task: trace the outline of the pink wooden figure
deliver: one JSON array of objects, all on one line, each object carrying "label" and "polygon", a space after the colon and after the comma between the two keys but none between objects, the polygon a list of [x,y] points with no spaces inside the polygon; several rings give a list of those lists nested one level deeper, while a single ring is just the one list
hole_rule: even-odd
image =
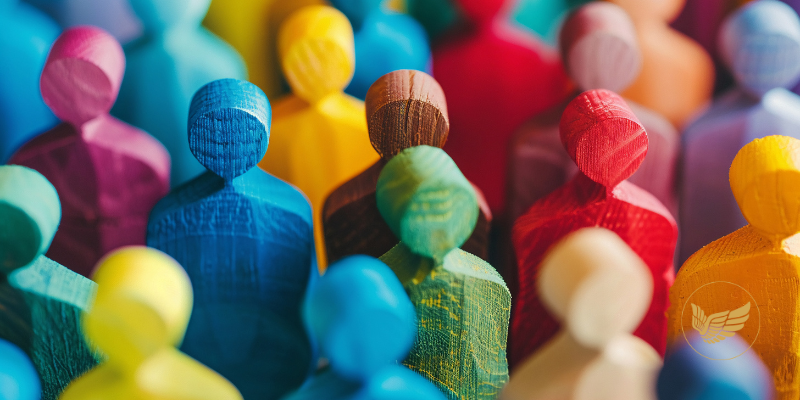
[{"label": "pink wooden figure", "polygon": [[107,32],[95,27],[82,26],[66,30],[53,45],[41,77],[41,91],[45,102],[63,123],[29,142],[13,155],[10,163],[27,166],[40,172],[56,187],[63,208],[63,219],[46,256],[85,276],[89,276],[93,267],[101,257],[111,250],[128,245],[144,245],[148,216],[151,209],[169,190],[170,158],[165,148],[155,139],[146,133],[111,117],[108,113],[116,99],[125,70],[125,57],[120,44]]}]

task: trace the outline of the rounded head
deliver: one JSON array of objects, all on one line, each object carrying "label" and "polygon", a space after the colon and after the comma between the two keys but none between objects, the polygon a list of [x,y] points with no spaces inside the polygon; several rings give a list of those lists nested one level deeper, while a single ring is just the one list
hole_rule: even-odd
[{"label": "rounded head", "polygon": [[606,0],[623,8],[634,20],[644,19],[650,19],[654,18],[662,21],[671,22],[678,17],[687,0]]},{"label": "rounded head", "polygon": [[439,389],[430,381],[420,375],[401,365],[392,365],[377,371],[376,371],[354,396],[349,399],[357,400],[445,400],[446,398],[440,389]]},{"label": "rounded head", "polygon": [[278,41],[278,48],[284,73],[294,94],[310,103],[315,103],[331,94],[343,92],[352,79],[355,68],[355,54],[353,30],[346,16],[334,8],[326,6],[307,6],[297,11],[285,21],[280,30]]},{"label": "rounded head", "polygon": [[387,159],[410,147],[424,145],[442,148],[446,142],[449,131],[449,118],[444,93],[441,87],[434,78],[423,72],[412,70],[398,70],[387,74],[378,79],[369,89],[365,100],[368,127],[371,144],[382,158]]},{"label": "rounded head", "polygon": [[560,123],[560,137],[568,153],[582,173],[594,181],[607,187],[612,188],[631,176],[639,167],[644,160],[648,147],[648,138],[643,126],[623,99],[614,92],[602,89],[584,92],[569,103],[562,116]]},{"label": "rounded head", "polygon": [[512,2],[507,0],[454,0],[455,5],[461,10],[468,20],[478,23],[485,23],[493,20],[509,6]]},{"label": "rounded head", "polygon": [[228,181],[238,177],[257,165],[267,151],[271,124],[271,106],[265,94],[255,85],[249,82],[235,79],[222,79],[207,84],[197,91],[193,98],[190,106],[188,135],[191,152],[203,166]]},{"label": "rounded head", "polygon": [[477,223],[479,209],[475,190],[458,168],[453,160],[441,149],[424,145],[406,149],[390,160],[383,169],[378,179],[376,191],[377,206],[381,214],[395,235],[415,253],[441,262],[446,254],[462,245],[472,233]]},{"label": "rounded head", "polygon": [[19,348],[6,340],[0,339],[0,399],[7,400],[41,400],[41,390],[40,379],[33,364],[26,354]]},{"label": "rounded head", "polygon": [[121,46],[114,37],[100,28],[89,26],[79,26],[65,30],[52,46],[42,73],[40,84],[41,91],[44,101],[57,117],[76,126],[80,126],[84,123],[97,117],[108,113],[116,101],[125,71],[125,56]]},{"label": "rounded head", "polygon": [[793,87],[800,79],[800,19],[793,9],[780,1],[772,0],[762,0],[749,3],[733,14],[725,21],[720,31],[718,41],[721,55],[740,86],[759,97],[771,89]]},{"label": "rounded head", "polygon": [[26,266],[47,251],[59,225],[61,214],[61,206],[56,189],[46,178],[37,171],[17,165],[0,166],[0,275],[6,275],[16,269]]},{"label": "rounded head", "polygon": [[193,297],[191,284],[185,271],[174,259],[155,249],[137,246],[123,248],[110,253],[98,263],[93,278],[98,287],[93,306],[83,319],[83,326],[86,337],[117,363],[134,367],[149,356],[166,347],[178,345],[182,340],[191,314]]},{"label": "rounded head", "polygon": [[199,25],[205,16],[212,0],[130,0],[130,5],[143,24],[146,30],[154,32],[160,32],[179,25]]},{"label": "rounded head", "polygon": [[633,332],[643,319],[652,299],[653,281],[647,265],[614,233],[602,228],[584,228],[566,237],[550,250],[542,263],[538,285],[544,305],[564,324],[576,341],[587,347],[600,349],[617,335]]},{"label": "rounded head", "polygon": [[304,318],[312,336],[331,365],[339,374],[352,379],[365,380],[378,370],[405,358],[412,346],[416,333],[416,312],[407,294],[393,271],[380,260],[366,256],[351,256],[330,266],[323,277],[312,287],[304,307]]},{"label": "rounded head", "polygon": [[628,87],[640,74],[643,62],[634,24],[626,12],[617,5],[606,2],[592,2],[577,9],[567,17],[560,32],[560,45],[563,62],[573,80],[584,90],[603,89],[619,92]]},{"label": "rounded head", "polygon": [[756,139],[742,148],[733,161],[729,177],[732,191],[744,216],[751,225],[767,236],[783,239],[800,232],[800,140],[783,136],[770,136],[762,139]]},{"label": "rounded head", "polygon": [[368,15],[372,12],[379,10],[383,2],[382,0],[331,0],[330,3],[344,14],[350,21],[355,28],[359,29]]}]

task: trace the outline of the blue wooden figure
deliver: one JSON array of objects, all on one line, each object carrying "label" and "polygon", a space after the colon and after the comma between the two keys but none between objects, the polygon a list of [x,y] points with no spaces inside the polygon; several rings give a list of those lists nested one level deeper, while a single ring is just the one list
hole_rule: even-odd
[{"label": "blue wooden figure", "polygon": [[311,336],[321,353],[329,362],[329,367],[310,379],[302,388],[284,400],[315,400],[323,398],[329,400],[384,400],[399,399],[444,400],[443,394],[431,383],[419,375],[404,367],[395,364],[410,352],[416,333],[416,312],[402,285],[392,270],[380,260],[367,256],[360,255],[348,257],[330,266],[323,277],[313,285],[303,308],[303,316]]},{"label": "blue wooden figure", "polygon": [[43,101],[39,89],[39,78],[45,63],[50,46],[56,39],[60,31],[57,25],[45,15],[32,7],[17,0],[0,0],[0,67],[0,164],[5,163],[15,150],[34,136],[56,125],[58,121]]},{"label": "blue wooden figure", "polygon": [[26,2],[37,7],[51,16],[64,28],[82,25],[91,25],[99,27],[109,32],[119,41],[124,44],[141,36],[142,30],[141,22],[133,13],[128,0],[23,0]]},{"label": "blue wooden figure", "polygon": [[41,396],[41,386],[38,375],[33,365],[27,355],[18,347],[7,341],[0,339],[0,400],[40,400]]},{"label": "blue wooden figure", "polygon": [[194,93],[205,84],[218,79],[229,78],[246,79],[246,71],[243,61],[233,48],[200,26],[211,0],[132,0],[131,5],[144,24],[145,33],[142,38],[126,46],[127,68],[118,100],[112,112],[121,119],[150,133],[164,144],[172,158],[171,184],[175,187],[206,171],[192,155],[186,136],[189,104]]},{"label": "blue wooden figure", "polygon": [[246,400],[276,399],[301,385],[310,371],[312,363],[312,350],[302,324],[300,306],[310,280],[317,272],[310,204],[300,192],[290,185],[255,167],[267,150],[271,123],[271,109],[267,97],[253,83],[232,79],[223,79],[207,84],[198,91],[191,103],[188,138],[189,147],[199,162],[211,171],[176,189],[156,206],[150,216],[147,244],[172,256],[186,269],[194,288],[194,309],[181,350],[229,379],[240,391]]},{"label": "blue wooden figure", "polygon": [[354,77],[345,92],[364,100],[368,90],[375,81],[387,73],[403,69],[419,70],[431,73],[431,54],[426,32],[420,24],[410,16],[383,9],[381,0],[331,0],[332,5],[337,8],[349,18],[355,33],[355,43],[356,65]]}]

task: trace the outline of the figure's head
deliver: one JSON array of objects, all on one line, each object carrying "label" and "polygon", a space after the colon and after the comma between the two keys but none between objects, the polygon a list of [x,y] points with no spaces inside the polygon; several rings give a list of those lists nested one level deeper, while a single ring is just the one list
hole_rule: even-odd
[{"label": "figure's head", "polygon": [[364,21],[369,14],[374,11],[379,10],[384,0],[330,0],[331,5],[335,7],[343,13],[350,21],[356,30],[360,29]]},{"label": "figure's head", "polygon": [[0,275],[6,275],[17,269],[30,264],[47,251],[59,225],[61,214],[61,208],[57,191],[49,181],[37,171],[17,165],[0,166]]},{"label": "figure's head", "polygon": [[775,88],[792,88],[800,79],[800,19],[792,8],[778,0],[762,0],[747,4],[728,18],[721,27],[718,41],[721,55],[740,86],[756,96],[760,96]]},{"label": "figure's head", "polygon": [[423,145],[409,148],[401,152],[387,163],[379,177],[376,190],[377,206],[382,216],[396,236],[415,253],[441,262],[450,251],[461,246],[471,235],[477,223],[479,209],[474,189],[458,168],[455,163],[442,149]]},{"label": "figure's head", "polygon": [[197,91],[192,100],[189,115],[189,145],[192,153],[203,166],[228,181],[242,175],[257,165],[267,150],[271,124],[271,107],[265,94],[256,86],[250,82],[234,79],[223,79],[209,83]]},{"label": "figure's head", "polygon": [[742,148],[734,159],[730,171],[730,182],[732,191],[743,214],[749,223],[764,235],[777,239],[783,239],[800,232],[800,140],[783,136],[770,136],[762,139],[756,139]]},{"label": "figure's head", "polygon": [[9,400],[37,400],[42,399],[40,378],[33,364],[27,354],[21,349],[15,345],[3,339],[0,339],[0,383],[0,399]]},{"label": "figure's head", "polygon": [[308,6],[297,11],[285,21],[280,31],[278,41],[278,49],[284,72],[294,94],[310,103],[315,103],[331,94],[343,92],[352,79],[355,68],[355,54],[353,30],[346,16],[334,8],[326,6]]},{"label": "figure's head", "polygon": [[413,146],[426,145],[440,148],[444,146],[449,132],[449,121],[445,97],[442,89],[434,78],[423,72],[412,70],[399,70],[387,74],[377,80],[370,88],[366,97],[366,111],[369,134],[372,145],[382,158],[389,159],[403,150]]},{"label": "figure's head", "polygon": [[560,46],[563,63],[572,78],[583,90],[606,89],[616,92],[624,91],[639,76],[643,62],[634,25],[627,13],[619,6],[606,2],[591,2],[577,9],[568,16],[560,30]]},{"label": "figure's head", "polygon": [[116,101],[125,71],[125,56],[121,46],[114,37],[99,28],[88,26],[80,26],[64,31],[52,46],[42,73],[40,84],[43,99],[57,117],[76,126],[80,126],[101,115],[108,113]]},{"label": "figure's head", "polygon": [[667,22],[671,22],[676,19],[684,7],[686,0],[605,0],[618,5],[624,9],[634,20],[647,19],[655,19]]},{"label": "figure's head", "polygon": [[147,31],[156,32],[161,32],[177,26],[188,25],[199,25],[205,16],[211,3],[211,0],[130,0],[130,4],[134,11],[142,22]]},{"label": "figure's head", "polygon": [[582,173],[594,181],[607,187],[612,188],[631,176],[643,162],[648,146],[648,139],[644,128],[623,99],[615,93],[608,90],[592,90],[583,93],[570,102],[562,116],[560,124],[560,134],[562,142]]},{"label": "figure's head", "polygon": [[513,3],[512,1],[504,0],[452,0],[455,4],[466,17],[466,18],[474,23],[481,24],[494,20],[499,15],[505,11],[505,9]]}]

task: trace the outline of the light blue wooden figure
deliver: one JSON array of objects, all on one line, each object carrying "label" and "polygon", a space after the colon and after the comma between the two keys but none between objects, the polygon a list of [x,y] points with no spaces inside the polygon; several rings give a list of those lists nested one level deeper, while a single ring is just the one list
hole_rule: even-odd
[{"label": "light blue wooden figure", "polygon": [[331,0],[332,5],[337,8],[349,18],[355,33],[356,68],[352,81],[346,89],[346,93],[364,100],[368,90],[375,81],[387,73],[403,69],[407,69],[431,72],[431,53],[426,32],[420,24],[410,16],[385,9],[382,5],[383,0]]},{"label": "light blue wooden figure", "polygon": [[300,309],[309,282],[317,273],[311,209],[303,194],[290,185],[255,167],[267,150],[271,120],[271,109],[267,97],[253,83],[223,78],[199,89],[191,104],[188,141],[192,152],[200,163],[210,171],[176,189],[153,208],[149,222],[147,244],[174,257],[187,271],[194,289],[194,309],[181,350],[224,376],[233,383],[247,400],[276,399],[300,386],[312,368],[312,349],[303,326]]},{"label": "light blue wooden figure", "polygon": [[28,357],[21,349],[7,341],[0,339],[0,400],[40,400],[41,396],[41,386],[38,375],[33,365]]},{"label": "light blue wooden figure", "polygon": [[0,164],[5,163],[14,151],[37,134],[45,131],[56,125],[58,121],[43,101],[39,89],[39,80],[51,45],[59,35],[60,30],[54,21],[50,20],[46,15],[32,7],[17,0],[0,0],[0,67]]},{"label": "light blue wooden figure", "polygon": [[82,25],[91,25],[99,27],[110,33],[121,43],[125,44],[141,36],[142,30],[142,24],[132,11],[128,0],[23,0],[35,6],[48,14],[58,22],[62,27],[67,28]]},{"label": "light blue wooden figure", "polygon": [[286,398],[286,400],[384,400],[403,399],[444,400],[443,394],[430,382],[408,369],[396,364],[406,356],[412,347],[416,332],[416,312],[396,275],[388,266],[379,260],[368,256],[359,255],[346,258],[330,266],[323,277],[311,287],[303,309],[304,319],[313,340],[329,363],[329,368],[310,379],[304,387]]},{"label": "light blue wooden figure", "polygon": [[119,97],[112,113],[121,119],[150,133],[164,144],[172,158],[171,184],[174,188],[206,171],[191,153],[186,135],[189,105],[193,95],[202,86],[212,81],[225,78],[246,79],[246,71],[243,61],[233,48],[200,26],[211,0],[132,0],[131,5],[144,24],[144,37],[126,46],[127,67]]},{"label": "light blue wooden figure", "polygon": [[730,190],[728,173],[733,159],[741,148],[754,139],[772,135],[781,135],[800,138],[800,96],[789,91],[800,79],[800,18],[787,4],[774,0],[760,0],[748,4],[729,17],[723,25],[719,38],[720,52],[736,79],[737,87],[719,97],[707,112],[688,127],[683,135],[683,178],[680,209],[681,245],[680,253],[681,263],[699,249],[747,224]]}]

